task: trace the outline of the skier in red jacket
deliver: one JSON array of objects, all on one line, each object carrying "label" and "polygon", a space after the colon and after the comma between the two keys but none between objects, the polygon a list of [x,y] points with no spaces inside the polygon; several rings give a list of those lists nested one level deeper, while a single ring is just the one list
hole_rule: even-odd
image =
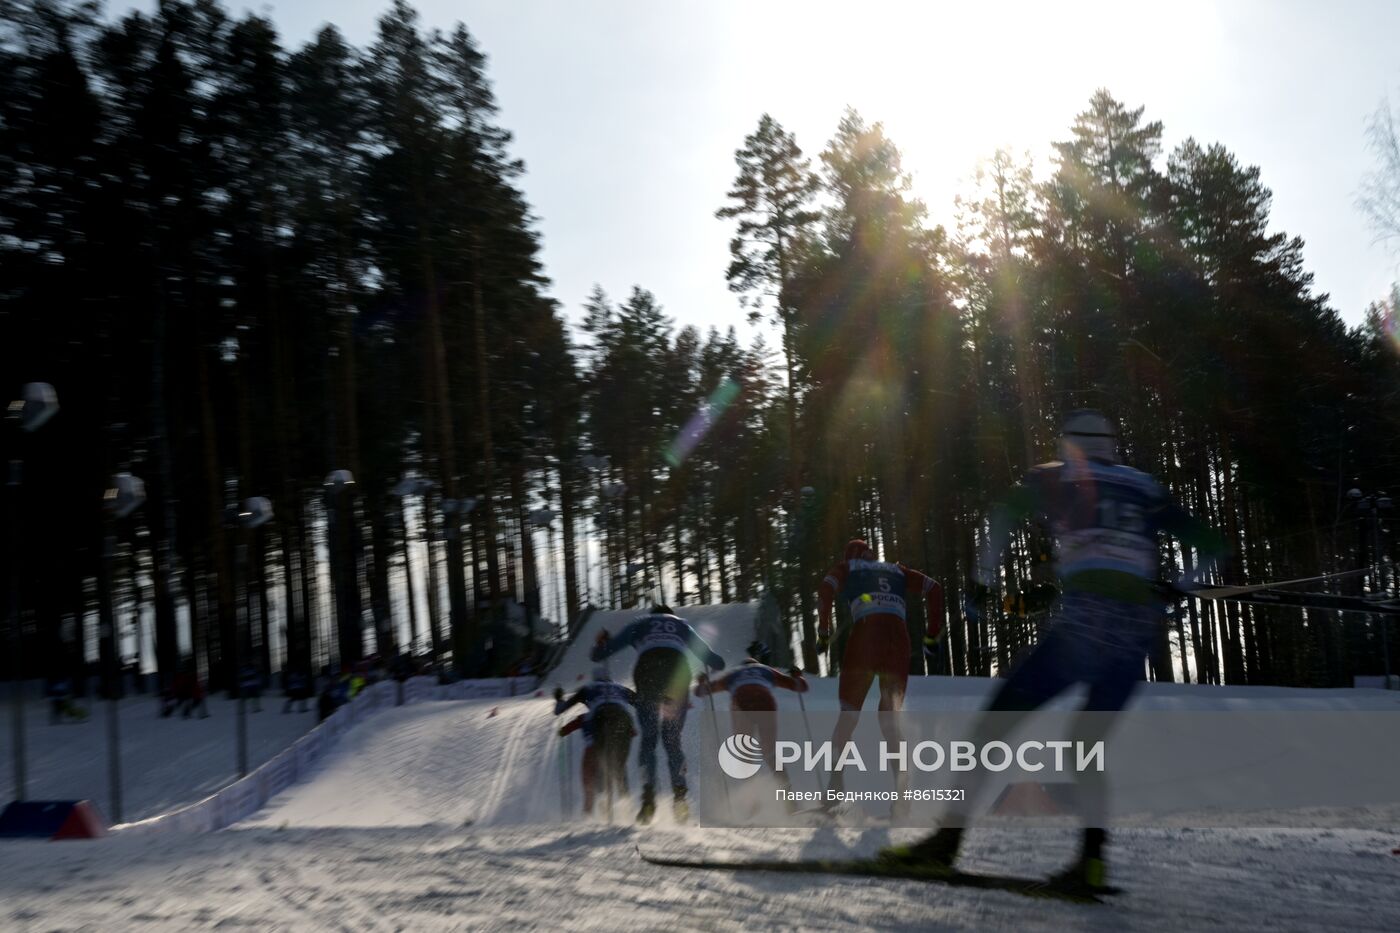
[{"label": "skier in red jacket", "polygon": [[[878,679],[880,714],[901,711],[909,677],[911,645],[906,620],[906,594],[912,590],[922,594],[925,618],[923,648],[927,657],[932,655],[943,632],[943,593],[941,585],[924,574],[900,564],[880,561],[864,540],[854,539],[847,544],[842,561],[831,568],[819,586],[819,648],[824,654],[831,635],[833,602],[840,597],[850,608],[851,623],[841,660],[838,688],[841,710],[832,739],[834,748],[842,749],[854,734],[861,708],[873,682]],[[900,739],[896,716],[880,715],[880,728],[887,742],[897,743]],[[840,772],[835,772],[830,789],[840,789]]]},{"label": "skier in red jacket", "polygon": [[775,714],[778,708],[772,688],[780,687],[799,693],[806,692],[809,688],[800,668],[793,667],[786,674],[766,664],[767,649],[760,641],[749,646],[750,656],[735,670],[713,679],[702,673],[697,679],[695,695],[701,697],[728,691],[730,695],[734,732],[755,736],[761,742],[768,767],[786,784],[786,776],[777,770],[774,756],[777,736]]}]

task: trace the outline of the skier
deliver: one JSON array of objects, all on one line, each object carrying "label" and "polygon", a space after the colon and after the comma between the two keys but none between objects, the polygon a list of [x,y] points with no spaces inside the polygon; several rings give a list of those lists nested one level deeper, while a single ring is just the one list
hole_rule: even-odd
[{"label": "skier", "polygon": [[689,688],[691,669],[687,653],[709,669],[722,670],[725,661],[685,622],[664,605],[654,604],[647,615],[639,617],[614,638],[605,630],[600,633],[591,654],[593,662],[599,662],[627,647],[634,647],[638,653],[633,672],[640,737],[639,764],[643,774],[642,805],[638,815],[638,823],[650,823],[655,811],[656,747],[658,735],[664,747],[672,785],[674,810],[677,822],[688,819],[686,765],[681,743],[681,735],[689,705]]},{"label": "skier", "polygon": [[607,667],[600,665],[594,669],[592,682],[582,687],[566,700],[562,687],[556,687],[554,715],[558,716],[576,704],[583,703],[587,712],[559,728],[558,733],[561,737],[581,729],[585,746],[581,766],[584,812],[591,815],[596,792],[601,786],[610,819],[614,796],[627,794],[626,763],[632,740],[636,733],[628,707],[636,705],[637,697],[633,690],[613,682]]},{"label": "skier", "polygon": [[786,788],[791,789],[786,773],[777,769],[775,757],[777,733],[776,713],[778,708],[773,688],[778,687],[805,694],[809,687],[800,668],[794,666],[784,673],[768,665],[769,651],[761,641],[749,645],[749,655],[738,669],[712,680],[703,671],[698,677],[694,695],[702,697],[725,691],[730,693],[734,732],[757,737],[762,746],[768,767]]},{"label": "skier", "polygon": [[[819,587],[819,651],[825,653],[831,637],[833,601],[839,596],[850,607],[851,621],[841,660],[838,690],[841,712],[832,736],[833,748],[843,748],[853,736],[862,707],[873,681],[879,678],[879,726],[886,741],[896,745],[900,740],[897,718],[891,714],[902,710],[910,669],[910,640],[907,626],[905,594],[911,587],[922,593],[925,617],[923,651],[931,657],[942,635],[943,593],[941,585],[926,575],[897,563],[880,562],[866,541],[854,538],[846,545],[843,560],[829,570]],[[828,790],[842,789],[841,771],[834,772]],[[896,771],[897,792],[908,778]],[[895,813],[904,808],[897,803]]]},{"label": "skier", "polygon": [[[1057,572],[1063,594],[1057,611],[1036,646],[1013,669],[987,707],[990,713],[1031,712],[1075,684],[1087,684],[1086,713],[1122,711],[1143,676],[1144,662],[1161,633],[1165,609],[1157,579],[1159,563],[1158,532],[1165,532],[1198,552],[1197,579],[1226,552],[1221,536],[1185,512],[1153,478],[1119,462],[1114,427],[1101,413],[1084,409],[1068,415],[1059,444],[1060,460],[1035,466],[992,513],[989,539],[978,563],[976,593],[983,598],[995,583],[1000,557],[1016,524],[1035,515],[1045,518],[1058,544]],[[1092,893],[1105,889],[1106,805],[1098,777],[1091,776],[1092,785],[1081,779],[1079,793],[1084,830],[1077,862],[1051,881],[1067,889]],[[951,871],[958,854],[967,813],[955,809],[938,832],[913,846],[885,849],[880,858],[892,864]],[[976,732],[978,746],[1006,734],[1016,717],[986,717]],[[1103,735],[1108,717],[1092,717],[1079,732]],[[967,612],[976,618],[978,598],[969,598]],[[972,802],[975,787],[967,786],[964,800]]]}]

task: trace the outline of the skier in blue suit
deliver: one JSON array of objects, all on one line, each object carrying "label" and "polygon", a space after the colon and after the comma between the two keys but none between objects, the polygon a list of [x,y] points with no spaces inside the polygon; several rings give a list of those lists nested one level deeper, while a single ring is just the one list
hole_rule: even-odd
[{"label": "skier in blue suit", "polygon": [[[1197,552],[1196,577],[1212,567],[1226,551],[1221,536],[1185,512],[1153,477],[1119,462],[1114,426],[1100,413],[1082,409],[1068,415],[1060,442],[1060,459],[1034,467],[992,513],[989,541],[978,562],[977,589],[984,595],[996,582],[998,562],[1016,524],[1033,516],[1046,519],[1058,546],[1056,570],[1062,594],[1058,608],[1037,645],[1013,669],[988,706],[989,713],[1029,712],[1079,683],[1088,686],[1086,713],[1116,713],[1124,708],[1144,675],[1145,662],[1162,631],[1165,606],[1159,584],[1159,534],[1169,534]],[[1106,807],[1101,782],[1080,777],[1081,816],[1085,826],[1079,858],[1072,867],[1054,879],[1057,884],[1091,891],[1105,888]],[[942,830],[913,846],[887,849],[880,856],[888,861],[951,870],[961,844],[965,811],[953,811]],[[989,717],[978,730],[978,744],[1002,737],[1013,716]],[[1095,717],[1090,728],[1104,730],[1111,717]],[[976,599],[968,600],[967,614],[977,616]],[[965,799],[971,803],[974,788],[968,787]]]},{"label": "skier in blue suit", "polygon": [[686,621],[678,617],[666,606],[658,604],[615,636],[601,632],[591,654],[593,661],[598,662],[626,648],[634,648],[638,653],[633,673],[640,741],[639,762],[643,774],[642,803],[637,822],[647,824],[655,813],[656,745],[659,738],[665,750],[672,786],[676,819],[679,823],[688,819],[686,765],[681,743],[681,735],[689,705],[689,689],[692,673],[689,656],[710,670],[722,670],[726,663]]}]

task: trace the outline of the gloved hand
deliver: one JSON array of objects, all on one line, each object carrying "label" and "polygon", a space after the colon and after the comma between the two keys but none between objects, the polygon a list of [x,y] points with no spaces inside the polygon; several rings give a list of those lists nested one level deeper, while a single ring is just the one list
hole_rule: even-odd
[{"label": "gloved hand", "polygon": [[604,646],[608,643],[610,636],[607,630],[604,629],[600,631],[595,640],[595,646],[600,647]]},{"label": "gloved hand", "polygon": [[788,673],[791,678],[795,679],[802,679],[804,674],[804,673],[801,667],[795,665],[790,667]]},{"label": "gloved hand", "polygon": [[562,701],[564,697],[564,692],[561,686],[556,686],[553,692],[553,696],[556,702]]},{"label": "gloved hand", "polygon": [[939,647],[941,643],[943,633],[941,629],[936,635],[926,635],[923,640],[923,653],[926,658],[931,658],[935,656],[939,653]]},{"label": "gloved hand", "polygon": [[709,680],[708,671],[701,671],[696,677],[697,684],[708,684]]}]

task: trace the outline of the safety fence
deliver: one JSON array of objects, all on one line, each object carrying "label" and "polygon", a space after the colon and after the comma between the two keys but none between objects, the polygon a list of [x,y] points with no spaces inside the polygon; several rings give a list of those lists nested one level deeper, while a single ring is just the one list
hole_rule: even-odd
[{"label": "safety fence", "polygon": [[154,817],[113,827],[114,833],[197,833],[221,830],[253,815],[276,795],[313,774],[323,756],[354,726],[386,708],[438,700],[501,698],[529,694],[537,688],[537,678],[523,677],[465,680],[441,685],[432,677],[414,677],[403,682],[387,681],[366,686],[359,694],[287,748],[240,779],[201,800]]}]

